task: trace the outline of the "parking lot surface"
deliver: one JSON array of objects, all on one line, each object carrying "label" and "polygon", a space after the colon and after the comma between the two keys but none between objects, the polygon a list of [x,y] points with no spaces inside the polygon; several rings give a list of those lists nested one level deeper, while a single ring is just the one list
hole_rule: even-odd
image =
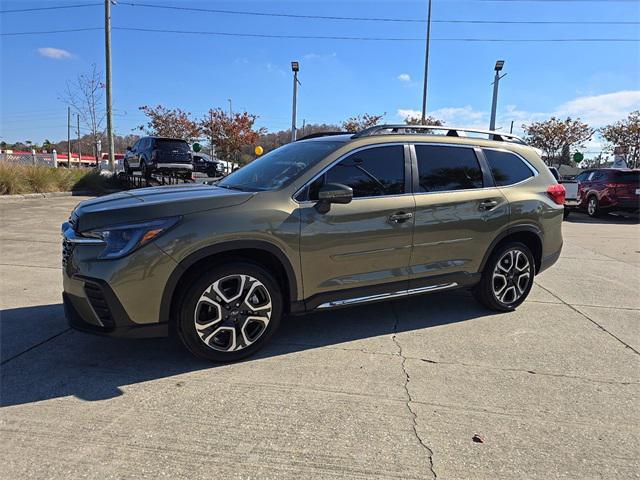
[{"label": "parking lot surface", "polygon": [[254,478],[463,479],[636,478],[640,476],[640,229],[637,219],[614,217],[593,220],[576,212],[563,224],[565,244],[559,263],[539,276],[528,300],[515,313],[497,314],[480,307],[467,292],[452,292],[286,319],[271,344],[254,357],[233,365],[214,365],[194,359],[173,340],[121,340],[90,336],[68,329],[62,311],[59,227],[80,197],[1,201],[0,262],[0,337],[1,341],[0,478]]}]

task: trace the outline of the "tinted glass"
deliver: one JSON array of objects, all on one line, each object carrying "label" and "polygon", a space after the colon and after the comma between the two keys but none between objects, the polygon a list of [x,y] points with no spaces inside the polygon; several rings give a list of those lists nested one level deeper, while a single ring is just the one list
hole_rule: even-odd
[{"label": "tinted glass", "polygon": [[519,157],[511,153],[507,152],[485,149],[484,153],[491,169],[495,182],[497,186],[505,186],[515,184],[533,176],[533,172]]},{"label": "tinted glass", "polygon": [[632,184],[636,184],[640,183],[640,171],[614,171],[611,176],[611,180],[616,183]]},{"label": "tinted glass", "polygon": [[288,144],[271,151],[226,177],[216,185],[222,187],[247,191],[253,191],[276,190],[287,185],[318,162],[341,146],[343,142],[331,141],[302,141]]},{"label": "tinted glass", "polygon": [[[155,139],[155,143],[154,148],[167,151],[172,151],[176,150],[180,152],[188,152],[190,149],[188,143],[179,140],[163,139]],[[145,148],[146,148],[150,145],[146,145]]]},{"label": "tinted glass", "polygon": [[333,167],[324,175],[324,179],[319,182],[314,182],[310,192],[310,199],[317,200],[317,190],[322,183],[337,183],[349,186],[353,189],[353,197],[370,197],[388,195],[401,194],[405,192],[404,160],[404,147],[399,145],[370,148],[357,152],[349,156]]},{"label": "tinted glass", "polygon": [[418,163],[419,179],[419,192],[432,192],[471,189],[483,187],[482,173],[474,149],[468,148],[428,145],[415,145]]}]

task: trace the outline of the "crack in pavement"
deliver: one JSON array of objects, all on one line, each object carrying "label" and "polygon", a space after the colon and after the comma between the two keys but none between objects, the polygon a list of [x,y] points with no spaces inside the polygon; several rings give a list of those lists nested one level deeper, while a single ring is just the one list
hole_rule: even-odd
[{"label": "crack in pavement", "polygon": [[33,345],[25,350],[1,362],[0,365],[4,365],[13,360],[35,349],[56,338],[72,330],[70,327],[38,343]]},{"label": "crack in pavement", "polygon": [[390,306],[395,319],[393,331],[392,340],[398,348],[398,354],[402,360],[401,366],[405,376],[404,387],[407,399],[406,406],[412,416],[413,428],[414,435],[420,444],[425,450],[427,452],[429,464],[429,468],[434,480],[438,478],[434,468],[433,455],[433,450],[423,441],[418,432],[417,427],[417,413],[412,409],[411,404],[413,401],[408,386],[410,379],[410,377],[405,365],[407,358],[403,354],[402,346],[397,339],[399,317],[396,311],[393,302]]},{"label": "crack in pavement", "polygon": [[484,365],[464,363],[456,362],[440,361],[424,358],[419,359],[426,363],[467,367],[474,368],[481,368],[485,369],[509,372],[517,372],[545,376],[565,378],[580,380],[594,383],[603,384],[624,385],[622,386],[633,385],[640,385],[640,382],[624,382],[609,380],[599,380],[580,376],[557,373],[541,372],[516,368],[512,368],[496,367],[488,365]]},{"label": "crack in pavement", "polygon": [[596,326],[601,330],[609,335],[637,355],[640,355],[640,352],[617,336],[609,331],[597,322],[570,304],[548,289],[544,287],[540,284],[536,282],[533,282],[542,289],[547,292],[560,301],[565,305],[592,323]]}]

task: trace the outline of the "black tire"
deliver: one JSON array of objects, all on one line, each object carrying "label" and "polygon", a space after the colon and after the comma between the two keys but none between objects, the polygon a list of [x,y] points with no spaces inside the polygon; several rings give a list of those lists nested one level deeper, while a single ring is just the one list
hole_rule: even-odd
[{"label": "black tire", "polygon": [[563,218],[563,220],[566,220],[569,216],[571,212],[567,207],[564,207]]},{"label": "black tire", "polygon": [[[265,345],[279,326],[283,310],[281,290],[273,276],[260,266],[245,261],[234,261],[216,267],[198,277],[185,293],[177,314],[177,333],[185,347],[194,355],[205,360],[217,362],[233,362],[252,355]],[[214,283],[219,290],[230,292],[235,288],[244,287],[239,298],[230,303],[222,300],[213,288]],[[244,295],[247,302],[259,295],[263,305],[257,305],[262,311],[253,311],[254,315],[244,315],[242,299]],[[264,309],[268,299],[270,308]],[[256,321],[257,317],[267,321]],[[197,329],[196,322],[202,326]],[[214,324],[207,328],[208,323]]]},{"label": "black tire", "polygon": [[[518,242],[509,242],[498,246],[491,255],[484,268],[480,282],[473,288],[473,294],[478,301],[489,309],[504,312],[513,311],[526,299],[532,287],[535,274],[535,262],[532,252],[525,244]],[[524,270],[518,275],[518,265],[523,266],[522,257],[513,253],[517,263],[512,265],[508,271],[502,270],[509,266],[505,263],[501,263],[501,267],[498,267],[498,262],[503,262],[510,252],[519,252],[526,257],[528,268],[528,277],[524,277]],[[505,289],[500,289],[503,280],[499,278],[494,279],[495,272],[504,277]],[[510,292],[514,291],[518,298],[512,298]],[[510,277],[511,268],[514,268],[514,275]]]},{"label": "black tire", "polygon": [[587,204],[587,213],[590,217],[595,218],[597,218],[601,213],[599,202],[597,196],[593,195],[592,195],[588,197]]},{"label": "black tire", "polygon": [[131,175],[133,170],[132,169],[129,164],[127,160],[124,160],[123,163],[124,172],[128,175]]},{"label": "black tire", "polygon": [[140,168],[141,174],[145,179],[149,179],[151,176],[151,172],[145,160],[141,158],[140,164]]}]

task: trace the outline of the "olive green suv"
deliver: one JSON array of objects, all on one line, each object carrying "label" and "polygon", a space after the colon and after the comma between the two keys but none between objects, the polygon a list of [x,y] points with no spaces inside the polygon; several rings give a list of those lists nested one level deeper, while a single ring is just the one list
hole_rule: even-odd
[{"label": "olive green suv", "polygon": [[183,185],[127,191],[81,202],[63,227],[64,306],[69,323],[75,328],[94,333],[132,337],[176,335],[197,356],[216,361],[233,361],[256,352],[275,332],[283,316],[458,288],[471,288],[479,301],[492,310],[512,311],[527,298],[535,275],[556,262],[562,246],[563,190],[535,151],[516,137],[500,133],[450,128],[382,125],[353,134],[335,134],[307,137],[272,151],[213,185]]}]

